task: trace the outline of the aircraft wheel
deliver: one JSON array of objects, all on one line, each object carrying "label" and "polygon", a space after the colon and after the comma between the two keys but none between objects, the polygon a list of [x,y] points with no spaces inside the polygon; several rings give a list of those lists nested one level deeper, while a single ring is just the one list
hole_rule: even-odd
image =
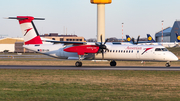
[{"label": "aircraft wheel", "polygon": [[170,67],[170,64],[168,63],[165,64],[166,67]]},{"label": "aircraft wheel", "polygon": [[77,67],[81,67],[82,66],[82,62],[78,61],[75,63],[76,68]]},{"label": "aircraft wheel", "polygon": [[116,60],[115,62],[114,60],[110,62],[110,66],[116,66]]}]

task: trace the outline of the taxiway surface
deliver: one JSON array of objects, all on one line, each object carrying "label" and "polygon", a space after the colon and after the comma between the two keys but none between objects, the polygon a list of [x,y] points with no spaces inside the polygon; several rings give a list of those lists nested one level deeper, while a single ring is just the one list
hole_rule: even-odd
[{"label": "taxiway surface", "polygon": [[0,69],[42,69],[57,70],[156,70],[171,71],[180,71],[180,67],[179,66],[177,67],[157,67],[151,66],[153,67],[149,66],[118,66],[114,67],[108,66],[84,66],[80,67],[70,66],[42,66],[34,65],[30,66],[24,65],[0,65]]}]

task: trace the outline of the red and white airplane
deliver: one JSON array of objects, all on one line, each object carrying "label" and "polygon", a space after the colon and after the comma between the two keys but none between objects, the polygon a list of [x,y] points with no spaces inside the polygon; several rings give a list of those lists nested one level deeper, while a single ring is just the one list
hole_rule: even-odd
[{"label": "red and white airplane", "polygon": [[[30,50],[50,56],[61,59],[76,59],[78,60],[75,64],[77,67],[82,66],[82,60],[99,60],[103,59],[112,61],[110,63],[111,66],[116,66],[116,60],[128,60],[153,61],[167,61],[166,66],[169,67],[170,65],[170,61],[178,61],[178,59],[172,52],[168,51],[165,47],[157,45],[127,45],[121,45],[121,43],[107,43],[108,39],[103,43],[102,44],[102,39],[101,37],[101,42],[92,43],[86,42],[74,42],[47,40],[41,39],[36,28],[33,22],[33,20],[45,20],[42,18],[36,18],[29,16],[19,16],[15,17],[8,17],[8,19],[16,19],[18,20],[24,37],[24,41],[25,45],[22,46]],[[52,44],[46,44],[47,42]]]}]

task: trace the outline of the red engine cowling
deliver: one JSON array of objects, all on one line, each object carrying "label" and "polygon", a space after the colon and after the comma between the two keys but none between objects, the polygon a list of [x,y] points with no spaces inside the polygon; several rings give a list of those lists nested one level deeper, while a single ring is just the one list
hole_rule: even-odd
[{"label": "red engine cowling", "polygon": [[64,51],[69,52],[75,52],[79,54],[77,55],[84,55],[86,53],[97,53],[99,49],[99,46],[93,45],[79,45],[81,46],[76,46],[65,48]]}]

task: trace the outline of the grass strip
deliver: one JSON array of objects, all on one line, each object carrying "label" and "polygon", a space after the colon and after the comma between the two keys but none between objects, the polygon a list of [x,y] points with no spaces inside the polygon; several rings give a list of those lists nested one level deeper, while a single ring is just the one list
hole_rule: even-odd
[{"label": "grass strip", "polygon": [[91,100],[98,101],[120,101],[124,100],[135,101],[159,101],[176,100],[180,100],[180,71],[105,71],[107,70],[101,71],[95,71],[91,70],[87,71],[79,70],[12,70],[0,69],[0,100],[19,101],[19,100],[36,101],[62,100],[71,101],[69,100],[77,101],[86,100],[93,101]]}]

